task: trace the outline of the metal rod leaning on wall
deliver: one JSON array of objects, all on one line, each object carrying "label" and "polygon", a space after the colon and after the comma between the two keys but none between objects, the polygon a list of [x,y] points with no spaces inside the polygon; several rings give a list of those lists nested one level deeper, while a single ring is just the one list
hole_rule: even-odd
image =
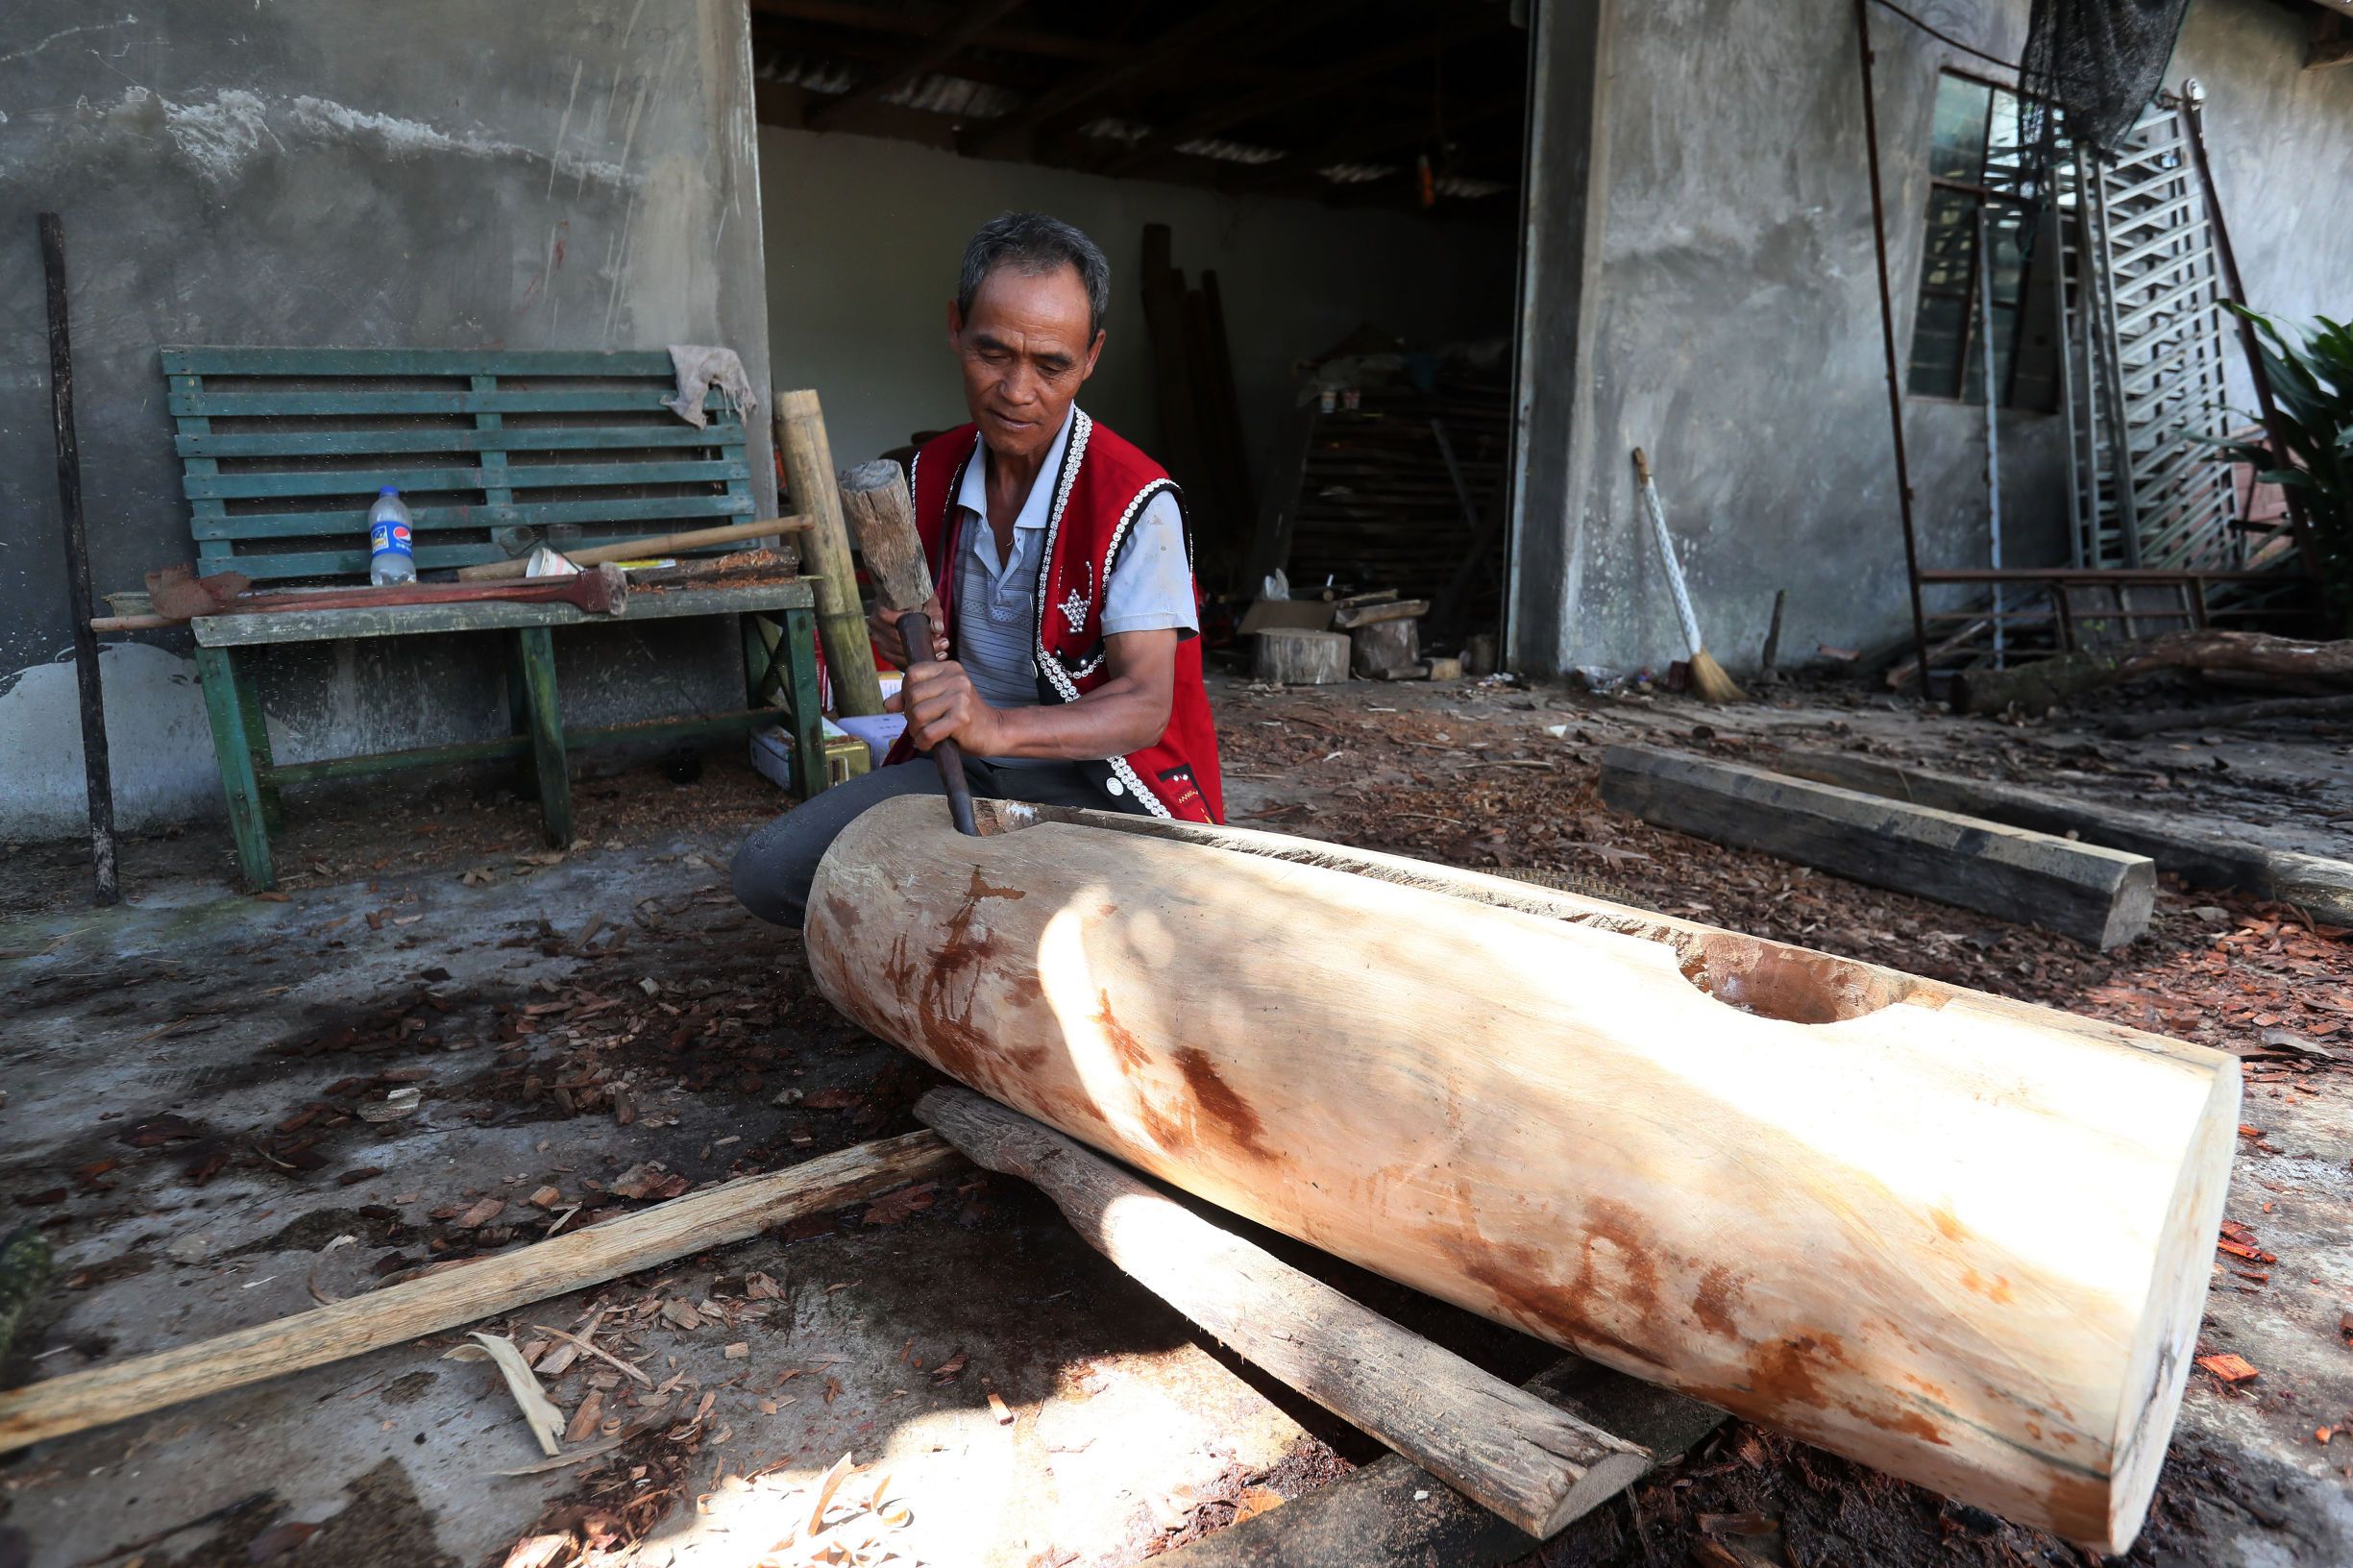
[{"label": "metal rod leaning on wall", "polygon": [[[2204,90],[2194,79],[2184,84],[2184,118],[2216,244],[2221,282],[2229,302],[2243,308],[2248,306],[2223,212],[2217,193],[2203,130]],[[2261,416],[2278,462],[2285,466],[2291,456],[2254,324],[2235,309],[2232,314],[2256,394]],[[2308,574],[2318,578],[2319,558],[2310,529],[2309,516],[2297,487],[2283,487],[2292,531]]]},{"label": "metal rod leaning on wall", "polygon": [[[2002,567],[2000,493],[1993,285],[1992,230],[1985,204],[1979,203],[1976,215],[1977,277],[1986,442],[1985,471],[1989,514],[1989,566],[1998,573]],[[1998,580],[1992,588],[1992,634],[1995,667],[2005,665],[2004,595]]]},{"label": "metal rod leaning on wall", "polygon": [[58,213],[39,213],[37,223],[45,278],[51,385],[59,491],[78,684],[96,903],[104,907],[119,901],[116,845],[98,641],[90,624],[92,598],[82,494],[82,480],[74,411],[63,232]]},{"label": "metal rod leaning on wall", "polygon": [[1902,390],[1899,372],[1876,122],[1870,8],[1875,0],[1855,0],[1872,213],[1887,385],[1913,632],[1914,648],[1923,700],[1928,700],[1928,655],[1903,419]]}]

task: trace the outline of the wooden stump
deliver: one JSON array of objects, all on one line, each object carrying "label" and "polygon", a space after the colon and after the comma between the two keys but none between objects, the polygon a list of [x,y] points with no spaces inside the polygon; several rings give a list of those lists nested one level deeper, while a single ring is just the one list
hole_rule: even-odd
[{"label": "wooden stump", "polygon": [[1348,634],[1286,628],[1270,628],[1260,632],[1253,672],[1257,679],[1284,684],[1327,684],[1347,680],[1350,642]]},{"label": "wooden stump", "polygon": [[1352,671],[1360,677],[1376,677],[1392,671],[1411,668],[1419,664],[1418,619],[1384,619],[1356,627],[1349,632]]},{"label": "wooden stump", "polygon": [[819,867],[804,939],[820,989],[851,1017],[1002,1103],[1238,1213],[1488,1317],[1928,1486],[2111,1553],[2130,1543],[2150,1497],[2193,1353],[2238,1120],[2238,1066],[2222,1053],[1741,935],[1491,877],[1267,834],[989,802],[986,837],[955,836],[929,800],[888,801],[850,823]]}]

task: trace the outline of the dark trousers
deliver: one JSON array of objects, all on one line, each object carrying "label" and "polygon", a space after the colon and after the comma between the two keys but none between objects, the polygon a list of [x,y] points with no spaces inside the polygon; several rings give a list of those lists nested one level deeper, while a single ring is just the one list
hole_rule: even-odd
[{"label": "dark trousers", "polygon": [[[765,920],[797,929],[803,922],[806,903],[819,861],[854,818],[886,800],[912,794],[945,798],[937,765],[929,756],[919,756],[905,763],[882,768],[825,790],[752,834],[736,853],[732,869],[734,892],[745,906]],[[1075,764],[1052,763],[1030,767],[1000,767],[967,757],[964,769],[973,796],[1063,806],[1138,810],[1124,797],[1113,797],[1090,782]]]}]

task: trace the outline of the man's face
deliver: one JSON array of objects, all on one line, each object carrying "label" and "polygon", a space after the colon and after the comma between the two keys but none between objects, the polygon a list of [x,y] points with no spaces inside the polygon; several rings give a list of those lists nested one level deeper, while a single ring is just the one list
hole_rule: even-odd
[{"label": "man's face", "polygon": [[1009,458],[1042,454],[1059,432],[1077,391],[1091,373],[1105,338],[1099,331],[1089,337],[1090,311],[1085,288],[1076,267],[1064,266],[1041,275],[1001,266],[990,274],[976,292],[968,318],[949,305],[950,342],[960,363],[968,410],[991,450]]}]

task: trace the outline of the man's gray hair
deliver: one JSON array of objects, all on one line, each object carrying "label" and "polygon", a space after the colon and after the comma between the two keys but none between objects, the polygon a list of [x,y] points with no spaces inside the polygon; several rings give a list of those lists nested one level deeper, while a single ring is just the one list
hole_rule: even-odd
[{"label": "man's gray hair", "polygon": [[1007,211],[986,222],[969,240],[964,253],[956,303],[960,317],[968,320],[978,288],[992,272],[1005,265],[1030,277],[1049,273],[1066,265],[1076,269],[1087,295],[1090,311],[1089,342],[1100,331],[1110,298],[1110,267],[1100,248],[1082,231],[1066,222],[1034,211]]}]

